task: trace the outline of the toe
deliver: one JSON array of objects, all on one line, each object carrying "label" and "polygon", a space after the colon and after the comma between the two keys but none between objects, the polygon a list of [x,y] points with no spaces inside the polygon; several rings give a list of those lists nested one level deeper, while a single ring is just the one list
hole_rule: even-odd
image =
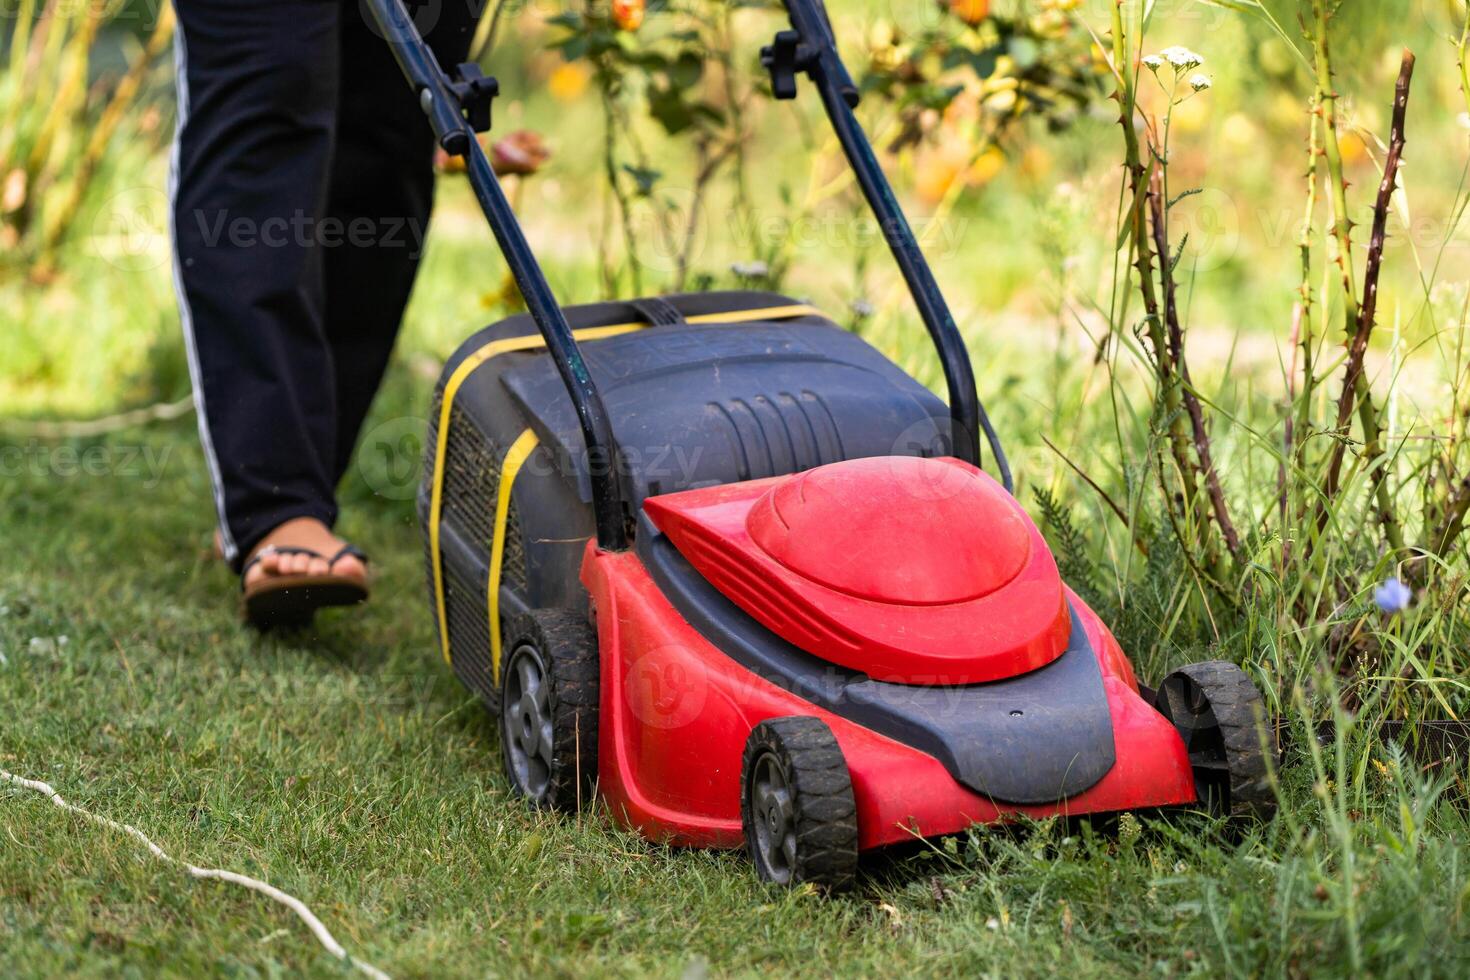
[{"label": "toe", "polygon": [[332,567],[332,571],[339,576],[361,581],[366,579],[366,569],[362,562],[354,555],[343,555]]}]

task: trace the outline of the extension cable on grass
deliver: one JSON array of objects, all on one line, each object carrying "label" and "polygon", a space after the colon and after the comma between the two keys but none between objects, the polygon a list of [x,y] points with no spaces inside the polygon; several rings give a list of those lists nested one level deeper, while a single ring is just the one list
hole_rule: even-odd
[{"label": "extension cable on grass", "polygon": [[56,806],[114,830],[124,832],[143,844],[154,857],[167,863],[180,865],[192,878],[215,879],[236,884],[261,894],[288,908],[307,925],[323,947],[334,956],[354,966],[373,980],[390,980],[387,974],[372,965],[350,956],[312,911],[300,900],[260,880],[226,870],[203,868],[181,861],[168,854],[135,827],[117,822],[79,807],[63,799],[53,787],[45,782],[23,778],[0,769],[0,779],[44,795]]}]

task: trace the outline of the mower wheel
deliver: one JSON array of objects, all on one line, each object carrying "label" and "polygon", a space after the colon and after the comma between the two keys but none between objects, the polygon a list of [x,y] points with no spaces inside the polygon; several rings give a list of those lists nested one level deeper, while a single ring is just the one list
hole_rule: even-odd
[{"label": "mower wheel", "polygon": [[794,716],[767,720],[756,727],[746,742],[741,777],[742,823],[749,852],[760,879],[787,887],[807,882],[835,891],[852,886],[858,859],[858,836],[856,808],[849,771],[842,752],[828,726],[816,717]]},{"label": "mower wheel", "polygon": [[538,808],[572,811],[591,798],[597,772],[598,746],[599,659],[595,633],[582,614],[568,609],[535,609],[507,623],[504,663],[500,680],[500,722],[503,760],[513,791]]},{"label": "mower wheel", "polygon": [[1247,675],[1235,664],[1223,661],[1208,661],[1180,668],[1162,681],[1154,698],[1155,707],[1176,727],[1188,752],[1200,803],[1213,813],[1236,820],[1251,818],[1266,820],[1274,813],[1277,804],[1267,777],[1265,711],[1262,697]]}]

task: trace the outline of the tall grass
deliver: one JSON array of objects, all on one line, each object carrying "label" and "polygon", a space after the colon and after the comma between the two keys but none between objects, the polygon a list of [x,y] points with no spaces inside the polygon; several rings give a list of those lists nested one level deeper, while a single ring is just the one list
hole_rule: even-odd
[{"label": "tall grass", "polygon": [[[13,15],[6,18],[5,65],[0,80],[0,250],[10,271],[25,270],[34,278],[47,279],[59,270],[58,252],[74,229],[89,197],[105,189],[111,163],[122,148],[151,156],[163,138],[160,112],[150,85],[161,57],[167,52],[174,26],[173,9],[165,3],[153,9],[106,0],[77,3],[48,0],[38,9],[37,0],[18,0]],[[100,35],[110,30],[125,50],[126,66],[120,71],[95,71]],[[129,31],[140,13],[145,22],[141,44]]]},{"label": "tall grass", "polygon": [[[1106,583],[1099,596],[1135,651],[1167,661],[1200,649],[1221,649],[1253,670],[1276,710],[1325,717],[1347,708],[1371,723],[1387,718],[1461,717],[1470,703],[1470,667],[1457,652],[1466,639],[1464,517],[1470,494],[1464,452],[1464,399],[1456,387],[1445,392],[1452,402],[1404,430],[1389,425],[1389,406],[1401,396],[1396,375],[1374,376],[1365,359],[1381,325],[1378,298],[1388,229],[1408,210],[1398,163],[1417,149],[1405,122],[1415,58],[1406,51],[1396,91],[1379,93],[1391,130],[1383,134],[1370,228],[1353,224],[1356,191],[1345,178],[1340,141],[1344,121],[1334,61],[1335,9],[1323,0],[1302,3],[1301,36],[1286,35],[1311,92],[1301,110],[1308,168],[1303,180],[1300,294],[1280,310],[1285,398],[1260,394],[1229,374],[1217,390],[1196,384],[1189,367],[1189,240],[1172,232],[1171,215],[1196,189],[1171,186],[1171,120],[1179,106],[1207,89],[1191,52],[1161,52],[1149,42],[1150,4],[1114,0],[1107,43],[1121,117],[1125,175],[1119,200],[1118,249],[1101,367],[1109,374],[1111,417],[1103,424],[1120,459],[1115,469],[1077,472],[1130,544],[1099,567],[1095,550],[1062,534],[1063,558],[1087,580]],[[1437,327],[1440,343],[1457,352],[1463,347],[1464,312]],[[1041,508],[1054,530],[1075,523],[1055,497],[1047,494]],[[1436,269],[1420,266],[1421,304],[1430,307]],[[1257,4],[1231,4],[1249,15],[1270,16]],[[1401,249],[1394,258],[1420,260]]]}]

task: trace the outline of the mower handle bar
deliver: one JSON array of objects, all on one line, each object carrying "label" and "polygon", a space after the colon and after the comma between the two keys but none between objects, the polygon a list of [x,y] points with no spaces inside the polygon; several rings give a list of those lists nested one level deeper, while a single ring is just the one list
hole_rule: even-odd
[{"label": "mower handle bar", "polygon": [[865,198],[880,223],[880,227],[938,353],[947,385],[954,455],[979,467],[980,461],[979,435],[983,430],[1005,488],[1013,493],[1013,480],[1006,455],[979,398],[970,357],[947,304],[868,139],[853,111],[860,93],[841,60],[823,0],[784,0],[791,24],[808,50],[799,67],[809,75],[819,92],[827,114]]},{"label": "mower handle bar", "polygon": [[400,0],[367,0],[373,17],[418,98],[439,146],[448,154],[465,158],[468,178],[527,308],[545,342],[575,408],[585,444],[598,544],[606,550],[623,550],[627,544],[627,533],[614,450],[614,439],[607,411],[568,323],[528,243],[489,160],[464,115],[460,99]]},{"label": "mower handle bar", "polygon": [[[556,366],[575,409],[586,447],[598,544],[608,551],[627,547],[627,530],[610,419],[572,331],[529,245],[488,158],[466,118],[463,101],[408,14],[402,0],[366,0],[371,15],[418,99],[438,145],[449,155],[465,157],[467,176],[518,288]],[[816,85],[826,112],[868,204],[878,218],[886,239],[940,357],[948,389],[953,454],[973,464],[980,465],[979,432],[985,432],[1006,490],[1013,490],[1012,476],[1000,442],[977,395],[974,374],[966,347],[940,290],[863,129],[853,113],[860,92],[842,63],[822,0],[784,0],[790,21],[805,48],[802,68]]]}]

